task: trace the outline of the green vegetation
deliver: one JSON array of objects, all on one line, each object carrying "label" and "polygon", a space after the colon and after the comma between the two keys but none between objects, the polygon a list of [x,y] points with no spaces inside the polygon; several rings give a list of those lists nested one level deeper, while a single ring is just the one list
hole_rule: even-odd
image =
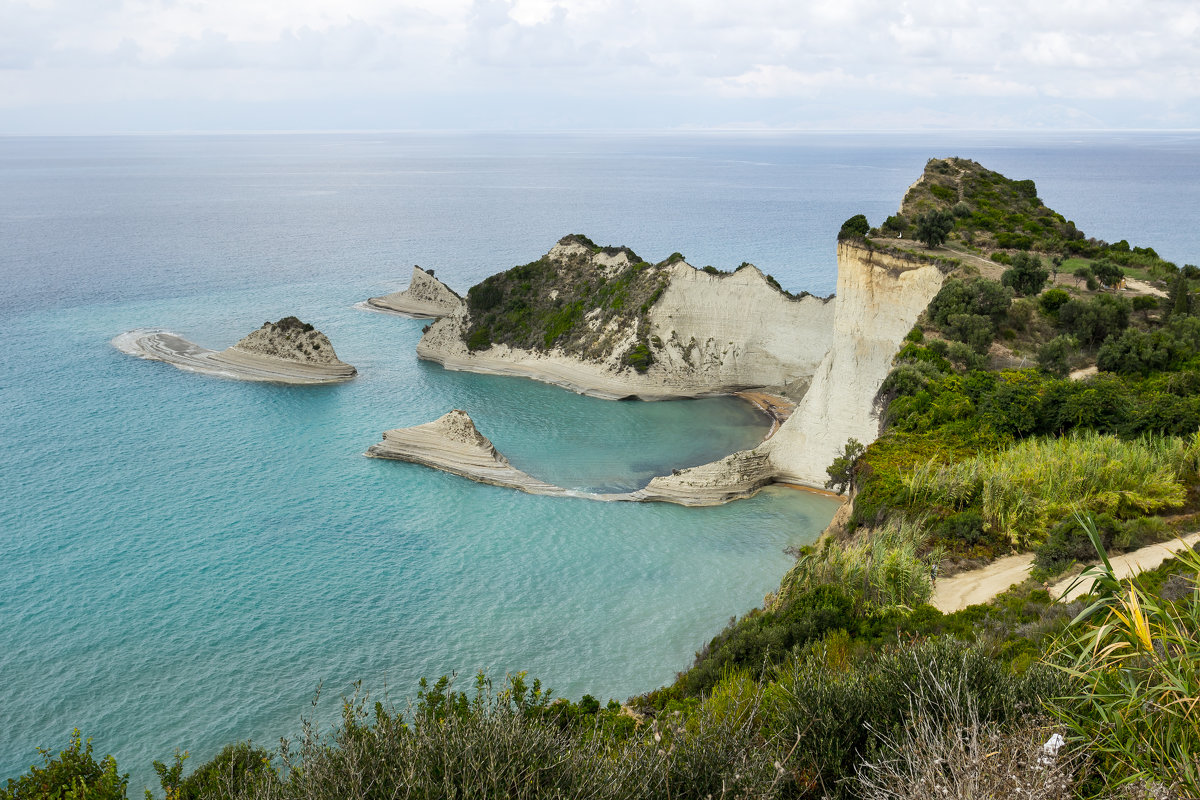
[{"label": "green vegetation", "polygon": [[[599,248],[586,237],[575,235],[565,237],[560,244],[582,243],[592,254],[574,254],[562,259],[543,258],[492,276],[471,288],[466,295],[470,317],[464,340],[470,350],[479,350],[498,344],[534,350],[559,349],[581,357],[600,359],[607,357],[629,329],[644,329],[646,315],[662,294],[668,278],[665,267],[684,258],[677,252],[659,265],[648,264],[627,248]],[[654,360],[642,335],[637,346],[622,358],[628,366],[644,372]],[[591,266],[590,255],[603,254],[621,264],[605,271]]]},{"label": "green vegetation", "polygon": [[1196,468],[1200,461],[1200,434],[1187,441],[1174,437],[1149,436],[1127,441],[1113,436],[1088,432],[1045,439],[1026,439],[996,453],[986,453],[945,466],[931,460],[903,478],[912,505],[941,507],[958,511],[979,506],[987,529],[1004,532],[1016,546],[1026,547],[1041,540],[1050,526],[1080,507],[1128,519],[1182,506],[1186,498],[1185,483],[1196,480]]},{"label": "green vegetation", "polygon": [[0,800],[83,800],[87,798],[97,800],[123,800],[126,796],[128,774],[118,774],[116,760],[111,756],[106,756],[98,762],[94,759],[91,739],[82,742],[80,732],[77,728],[72,734],[68,746],[56,756],[46,748],[37,748],[44,761],[42,766],[33,765],[25,775],[8,780],[6,787],[0,790]]},{"label": "green vegetation", "polygon": [[954,225],[954,217],[950,212],[933,210],[918,215],[915,220],[915,237],[929,248],[935,248],[941,246],[946,240]]},{"label": "green vegetation", "polygon": [[863,238],[870,232],[870,225],[865,215],[858,214],[844,221],[838,233],[838,240]]}]

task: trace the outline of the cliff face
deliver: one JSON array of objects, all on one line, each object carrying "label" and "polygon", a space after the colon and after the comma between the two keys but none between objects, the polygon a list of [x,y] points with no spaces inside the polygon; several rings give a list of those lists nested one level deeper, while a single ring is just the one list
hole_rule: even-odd
[{"label": "cliff face", "polygon": [[[649,399],[723,393],[749,387],[803,388],[832,344],[833,301],[809,296],[794,299],[773,286],[759,270],[749,265],[732,274],[701,272],[679,259],[655,265],[632,262],[627,249],[593,250],[568,236],[538,262],[509,272],[507,281],[486,282],[489,302],[531,304],[563,331],[522,335],[523,347],[500,342],[472,349],[467,344],[485,328],[486,318],[466,305],[433,325],[417,346],[418,355],[453,369],[520,375],[603,397],[636,396]],[[543,292],[534,298],[529,291],[527,275],[541,276]],[[494,311],[486,331],[493,335],[497,325]]]},{"label": "cliff face", "polygon": [[714,275],[695,269],[682,262],[672,266],[670,283],[658,302],[649,310],[650,342],[662,341],[662,347],[651,345],[655,362],[646,373],[662,375],[664,382],[703,387],[708,391],[731,391],[741,388],[763,386],[781,388],[808,380],[830,346],[835,301],[809,296],[791,299],[770,284],[757,268],[747,266],[730,275]]},{"label": "cliff face", "polygon": [[842,241],[838,247],[838,277],[832,347],[818,366],[809,389],[796,411],[760,449],[768,455],[777,480],[821,487],[827,478],[826,468],[839,453],[848,438],[853,437],[865,444],[875,440],[879,432],[879,410],[875,408],[875,396],[891,368],[892,360],[904,337],[942,285],[944,275],[938,267]]},{"label": "cliff face", "polygon": [[435,318],[449,315],[461,308],[463,304],[462,298],[428,272],[414,265],[409,286],[401,291],[378,297],[369,298],[366,303],[372,307],[418,318]]}]

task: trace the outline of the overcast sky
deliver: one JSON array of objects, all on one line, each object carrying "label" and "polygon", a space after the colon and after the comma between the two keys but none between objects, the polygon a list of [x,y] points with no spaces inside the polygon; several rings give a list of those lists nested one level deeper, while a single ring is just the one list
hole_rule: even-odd
[{"label": "overcast sky", "polygon": [[0,0],[0,133],[204,130],[800,128],[804,129],[1200,129],[1200,3],[1195,0],[676,0]]}]

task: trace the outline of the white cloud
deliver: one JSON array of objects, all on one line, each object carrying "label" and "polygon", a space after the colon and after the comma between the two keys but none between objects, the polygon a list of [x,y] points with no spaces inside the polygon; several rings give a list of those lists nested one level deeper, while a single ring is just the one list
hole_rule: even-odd
[{"label": "white cloud", "polygon": [[[908,104],[935,119],[1019,120],[1039,106],[1052,119],[1106,120],[1111,125],[1200,124],[1189,116],[1200,95],[1200,9],[1193,0],[747,0],[397,0],[25,0],[0,0],[0,85],[17,88],[0,94],[0,107],[48,106],[121,98],[266,102],[282,97],[303,99],[315,106],[370,89],[400,107],[413,92],[442,93],[448,103],[467,96],[585,108],[589,96],[639,109],[670,105],[673,117],[692,124],[735,124],[742,119],[779,119],[790,102],[803,101],[793,119],[835,126]],[[1019,102],[1019,107],[996,109],[996,102]],[[428,125],[435,126],[436,107],[429,105]],[[316,113],[313,126],[332,124]],[[746,103],[763,105],[748,115]]]}]

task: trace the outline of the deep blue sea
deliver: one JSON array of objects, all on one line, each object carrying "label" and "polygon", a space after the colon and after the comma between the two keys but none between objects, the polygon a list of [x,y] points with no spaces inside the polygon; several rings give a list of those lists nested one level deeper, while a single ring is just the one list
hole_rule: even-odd
[{"label": "deep blue sea", "polygon": [[[790,289],[828,294],[835,285],[834,237],[841,221],[860,211],[879,224],[932,156],[961,155],[1017,178],[1034,178],[1042,198],[1093,236],[1151,246],[1178,263],[1200,263],[1200,135],[862,135],[796,134],[526,135],[373,134],[0,139],[0,781],[37,761],[36,746],[61,748],[76,725],[133,775],[132,792],[152,783],[150,761],[187,748],[197,764],[228,742],[249,738],[268,746],[296,731],[319,682],[334,700],[356,680],[403,703],[423,676],[526,670],[563,695],[622,699],[666,683],[730,617],[760,603],[789,565],[783,547],[812,541],[836,508],[829,499],[784,488],[710,510],[529,496],[362,454],[388,428],[427,422],[452,408],[464,408],[519,468],[563,486],[629,490],[674,467],[707,461],[762,439],[765,421],[743,402],[726,398],[658,403],[609,403],[524,380],[448,372],[414,358],[423,322],[355,310],[355,302],[403,287],[415,262],[462,291],[490,273],[536,259],[567,232],[631,247],[649,261],[680,251],[695,265],[755,263]],[[361,377],[337,387],[285,387],[212,379],[122,355],[108,344],[114,335],[136,327],[167,327],[211,348],[224,348],[264,321],[290,314],[317,325]]]}]

